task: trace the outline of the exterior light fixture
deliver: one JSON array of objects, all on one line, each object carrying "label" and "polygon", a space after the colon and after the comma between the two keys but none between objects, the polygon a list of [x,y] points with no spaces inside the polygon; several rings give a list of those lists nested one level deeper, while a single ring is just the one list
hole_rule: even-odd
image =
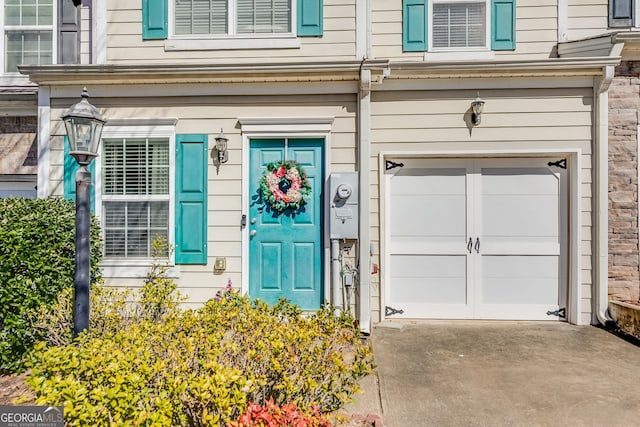
[{"label": "exterior light fixture", "polygon": [[228,162],[228,153],[227,148],[228,138],[224,134],[222,128],[220,132],[215,138],[215,141],[219,164]]},{"label": "exterior light fixture", "polygon": [[472,112],[471,119],[474,126],[476,126],[480,125],[481,121],[481,116],[485,102],[478,95],[476,99],[471,103]]},{"label": "exterior light fixture", "polygon": [[70,146],[70,153],[80,165],[86,166],[97,156],[100,139],[104,123],[106,122],[95,107],[88,100],[89,96],[86,88],[84,87],[81,95],[82,100],[73,106],[64,114],[62,118],[65,124]]},{"label": "exterior light fixture", "polygon": [[103,126],[106,122],[95,107],[88,102],[89,95],[85,87],[81,93],[82,100],[70,108],[62,117],[65,125],[70,146],[70,153],[80,165],[75,177],[76,181],[76,225],[75,248],[74,298],[73,321],[73,336],[76,337],[89,327],[90,258],[90,196],[91,172],[86,168],[98,154],[98,149]]}]

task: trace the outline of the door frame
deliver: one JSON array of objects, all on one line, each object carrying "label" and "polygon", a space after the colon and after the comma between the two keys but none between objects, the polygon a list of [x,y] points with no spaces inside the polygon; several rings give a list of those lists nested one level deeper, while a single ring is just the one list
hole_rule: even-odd
[{"label": "door frame", "polygon": [[387,288],[390,282],[390,276],[389,272],[390,258],[389,246],[390,240],[390,229],[388,225],[390,220],[390,193],[388,189],[390,176],[385,173],[386,160],[398,160],[404,158],[417,158],[434,159],[438,158],[461,159],[483,158],[500,159],[535,157],[552,157],[561,156],[567,158],[568,197],[567,253],[565,258],[567,262],[567,309],[566,320],[572,324],[582,324],[580,308],[580,302],[582,298],[581,281],[581,230],[582,224],[581,217],[580,202],[582,194],[581,188],[582,150],[578,148],[568,149],[543,149],[515,150],[506,148],[502,150],[497,149],[477,150],[462,149],[411,151],[380,151],[378,168],[380,187],[380,232],[381,240],[380,244],[381,282],[380,289],[381,315],[382,321],[388,318],[385,313]]},{"label": "door frame", "polygon": [[[324,139],[324,177],[323,188],[324,192],[323,203],[323,221],[321,225],[322,232],[323,272],[322,287],[323,301],[330,301],[330,238],[327,222],[329,215],[329,206],[328,181],[331,169],[331,130],[334,119],[333,115],[328,117],[266,118],[238,118],[242,140],[242,198],[241,215],[249,216],[249,206],[250,202],[249,185],[250,174],[249,161],[250,143],[251,139],[319,138]],[[242,255],[241,266],[241,294],[249,294],[249,226],[244,226],[241,231],[241,251]]]}]

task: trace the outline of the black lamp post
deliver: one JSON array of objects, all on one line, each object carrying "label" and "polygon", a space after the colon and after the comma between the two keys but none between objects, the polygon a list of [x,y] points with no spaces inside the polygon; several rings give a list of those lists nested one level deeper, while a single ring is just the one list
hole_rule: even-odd
[{"label": "black lamp post", "polygon": [[90,196],[89,187],[91,183],[91,174],[87,167],[98,154],[98,148],[103,126],[105,121],[98,111],[88,100],[89,96],[86,87],[81,94],[82,100],[70,108],[62,117],[65,124],[70,146],[70,153],[80,165],[75,177],[76,181],[76,217],[74,289],[73,336],[76,337],[89,327],[90,254]]}]

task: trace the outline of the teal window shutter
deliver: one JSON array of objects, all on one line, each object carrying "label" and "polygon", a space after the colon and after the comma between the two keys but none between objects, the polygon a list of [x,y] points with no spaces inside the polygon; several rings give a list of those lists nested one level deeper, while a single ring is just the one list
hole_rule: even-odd
[{"label": "teal window shutter", "polygon": [[[70,155],[70,145],[67,135],[64,138],[64,180],[63,184],[64,194],[64,199],[75,201],[76,191],[76,182],[75,178],[76,172],[80,167],[76,160]],[[94,160],[89,164],[88,169],[91,173],[90,198],[90,209],[93,214],[95,211],[95,162],[98,160]]]},{"label": "teal window shutter", "polygon": [[168,0],[142,0],[142,23],[143,27],[142,32],[143,40],[162,39],[166,39],[168,35]]},{"label": "teal window shutter", "polygon": [[426,0],[403,0],[403,51],[407,52],[422,51],[426,51],[428,46],[427,39],[428,41],[428,10]]},{"label": "teal window shutter", "polygon": [[208,139],[206,134],[178,134],[176,138],[176,183],[175,206],[175,264],[207,264],[207,197]]},{"label": "teal window shutter", "polygon": [[516,46],[516,36],[515,32],[516,20],[515,0],[492,0],[491,5],[491,50],[515,50]]},{"label": "teal window shutter", "polygon": [[297,0],[297,36],[321,36],[323,32],[323,0]]}]

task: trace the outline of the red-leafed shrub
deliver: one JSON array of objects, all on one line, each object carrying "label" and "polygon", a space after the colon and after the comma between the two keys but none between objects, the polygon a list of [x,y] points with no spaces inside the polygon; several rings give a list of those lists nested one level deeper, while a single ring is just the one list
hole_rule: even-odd
[{"label": "red-leafed shrub", "polygon": [[250,403],[247,409],[237,422],[229,423],[229,427],[331,427],[330,421],[320,414],[318,406],[314,406],[305,411],[300,410],[295,404],[288,404],[279,406],[271,399],[266,402],[264,407],[258,404]]}]

